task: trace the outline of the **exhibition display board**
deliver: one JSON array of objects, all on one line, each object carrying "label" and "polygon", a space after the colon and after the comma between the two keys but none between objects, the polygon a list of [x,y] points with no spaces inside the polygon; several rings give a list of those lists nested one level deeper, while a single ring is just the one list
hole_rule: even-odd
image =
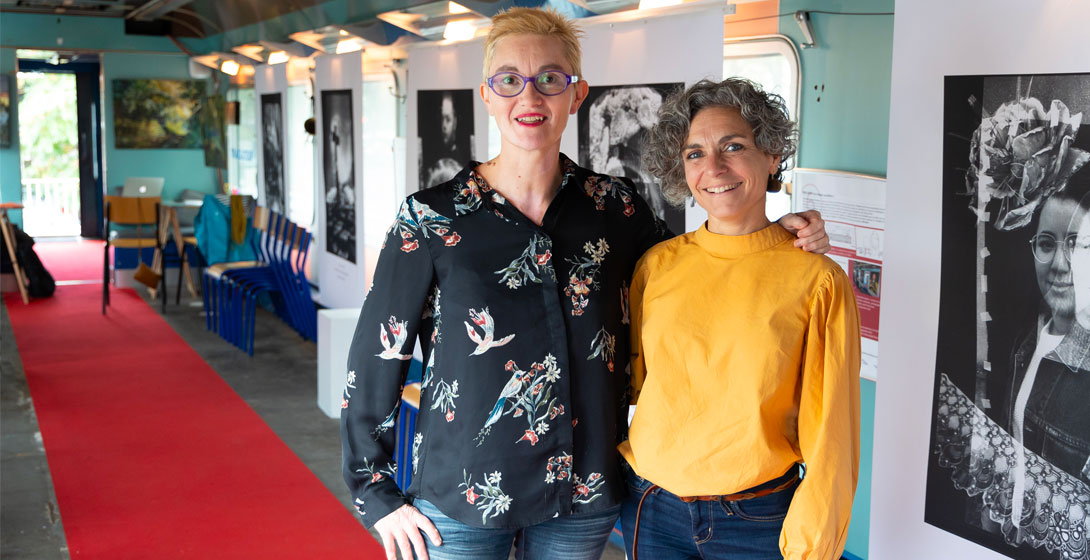
[{"label": "exhibition display board", "polygon": [[363,246],[357,235],[362,231],[362,213],[359,206],[362,191],[363,159],[363,129],[361,116],[363,77],[363,52],[318,56],[315,62],[315,183],[318,196],[316,231],[321,305],[332,308],[357,308],[362,306],[365,292],[363,265]]},{"label": "exhibition display board", "polygon": [[1008,0],[949,3],[929,0],[898,5],[895,18],[882,326],[880,382],[877,389],[870,553],[871,558],[1087,558],[1090,467],[1089,360],[1090,278],[1085,278],[1086,255],[1082,245],[1088,173],[1083,168],[1090,159],[1090,63],[1083,38],[1090,4],[1060,0],[1027,3]]}]

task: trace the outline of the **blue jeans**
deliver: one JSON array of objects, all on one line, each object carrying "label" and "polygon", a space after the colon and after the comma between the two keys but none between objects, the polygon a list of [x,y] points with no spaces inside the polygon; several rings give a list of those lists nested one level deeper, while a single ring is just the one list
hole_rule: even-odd
[{"label": "blue jeans", "polygon": [[508,560],[513,541],[516,548],[516,559],[521,560],[569,559],[574,560],[599,560],[617,519],[619,507],[596,513],[562,516],[522,529],[494,529],[473,527],[448,517],[427,500],[417,499],[413,505],[432,521],[441,536],[442,545],[436,547],[424,536],[430,560]]},{"label": "blue jeans", "polygon": [[[644,501],[640,515],[637,560],[729,559],[734,560],[783,560],[779,548],[779,537],[790,504],[798,483],[785,490],[756,498],[734,501],[727,500],[683,502],[676,496],[660,488],[651,491]],[[626,550],[629,559],[634,557],[632,548],[637,509],[641,497],[652,484],[626,468],[629,494],[622,507],[621,520]],[[782,477],[751,489],[760,489],[768,485],[774,487],[786,480]]]}]

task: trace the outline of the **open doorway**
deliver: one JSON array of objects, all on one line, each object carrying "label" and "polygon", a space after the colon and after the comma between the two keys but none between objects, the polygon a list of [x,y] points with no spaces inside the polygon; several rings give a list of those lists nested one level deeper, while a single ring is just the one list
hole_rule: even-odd
[{"label": "open doorway", "polygon": [[18,69],[20,162],[22,182],[23,227],[33,237],[101,237],[102,218],[99,59],[97,54],[18,50],[17,56]]}]

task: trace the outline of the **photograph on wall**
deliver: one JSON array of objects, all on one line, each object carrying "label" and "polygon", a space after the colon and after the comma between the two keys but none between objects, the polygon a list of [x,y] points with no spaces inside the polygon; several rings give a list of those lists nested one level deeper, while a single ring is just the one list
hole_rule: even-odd
[{"label": "photograph on wall", "polygon": [[417,126],[420,145],[419,158],[419,177],[421,189],[434,186],[453,178],[473,156],[472,149],[474,134],[473,89],[459,90],[420,90],[417,94]]},{"label": "photograph on wall", "polygon": [[202,137],[202,144],[204,152],[205,166],[214,168],[223,169],[227,168],[225,132],[226,121],[225,112],[226,103],[225,96],[217,95],[205,98],[201,113]]},{"label": "photograph on wall", "polygon": [[135,79],[115,79],[113,83],[114,136],[116,148],[131,149],[167,148],[172,149],[202,149],[200,114],[206,83],[196,80]]},{"label": "photograph on wall", "polygon": [[354,119],[352,101],[352,90],[328,90],[321,93],[321,106],[323,138],[322,143],[326,215],[326,251],[351,262],[356,263],[356,227],[354,145]]},{"label": "photograph on wall", "polygon": [[946,76],[944,87],[941,277],[933,411],[925,501],[925,522],[1014,559],[1090,559],[1087,543],[1090,508],[1090,165],[1090,74],[1035,75]]},{"label": "photograph on wall", "polygon": [[0,74],[0,148],[10,148],[12,144],[11,108],[12,104],[10,88],[10,77],[6,74]]},{"label": "photograph on wall", "polygon": [[263,158],[263,168],[265,204],[271,211],[283,214],[286,210],[284,181],[283,132],[283,123],[282,100],[281,93],[261,94],[261,122]]},{"label": "photograph on wall", "polygon": [[657,121],[657,112],[666,96],[685,85],[681,83],[590,87],[587,98],[578,110],[578,164],[603,174],[626,177],[633,181],[638,191],[659,218],[663,219],[674,233],[682,233],[685,229],[684,209],[670,206],[662,196],[656,180],[641,166],[641,148],[647,132]]}]

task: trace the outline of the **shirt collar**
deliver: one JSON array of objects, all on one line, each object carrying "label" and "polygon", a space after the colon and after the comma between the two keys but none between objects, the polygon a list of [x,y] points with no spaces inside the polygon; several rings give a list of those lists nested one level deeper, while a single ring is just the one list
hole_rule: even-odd
[{"label": "shirt collar", "polygon": [[778,224],[773,223],[768,226],[750,234],[733,236],[718,234],[708,231],[706,221],[695,233],[695,242],[714,256],[731,258],[741,257],[768,249],[783,242],[793,239],[793,236]]},{"label": "shirt collar", "polygon": [[1062,363],[1071,371],[1090,370],[1090,331],[1082,327],[1077,320],[1073,320],[1069,331],[1055,349],[1046,356]]},{"label": "shirt collar", "polygon": [[[489,186],[486,180],[475,170],[482,163],[470,160],[452,181],[457,195],[465,201],[465,214],[472,213],[484,207],[494,210],[506,205],[506,201],[504,197]],[[579,167],[569,158],[565,154],[559,153],[559,160],[562,176],[561,185],[558,193],[564,190],[567,186],[576,184]]]}]

